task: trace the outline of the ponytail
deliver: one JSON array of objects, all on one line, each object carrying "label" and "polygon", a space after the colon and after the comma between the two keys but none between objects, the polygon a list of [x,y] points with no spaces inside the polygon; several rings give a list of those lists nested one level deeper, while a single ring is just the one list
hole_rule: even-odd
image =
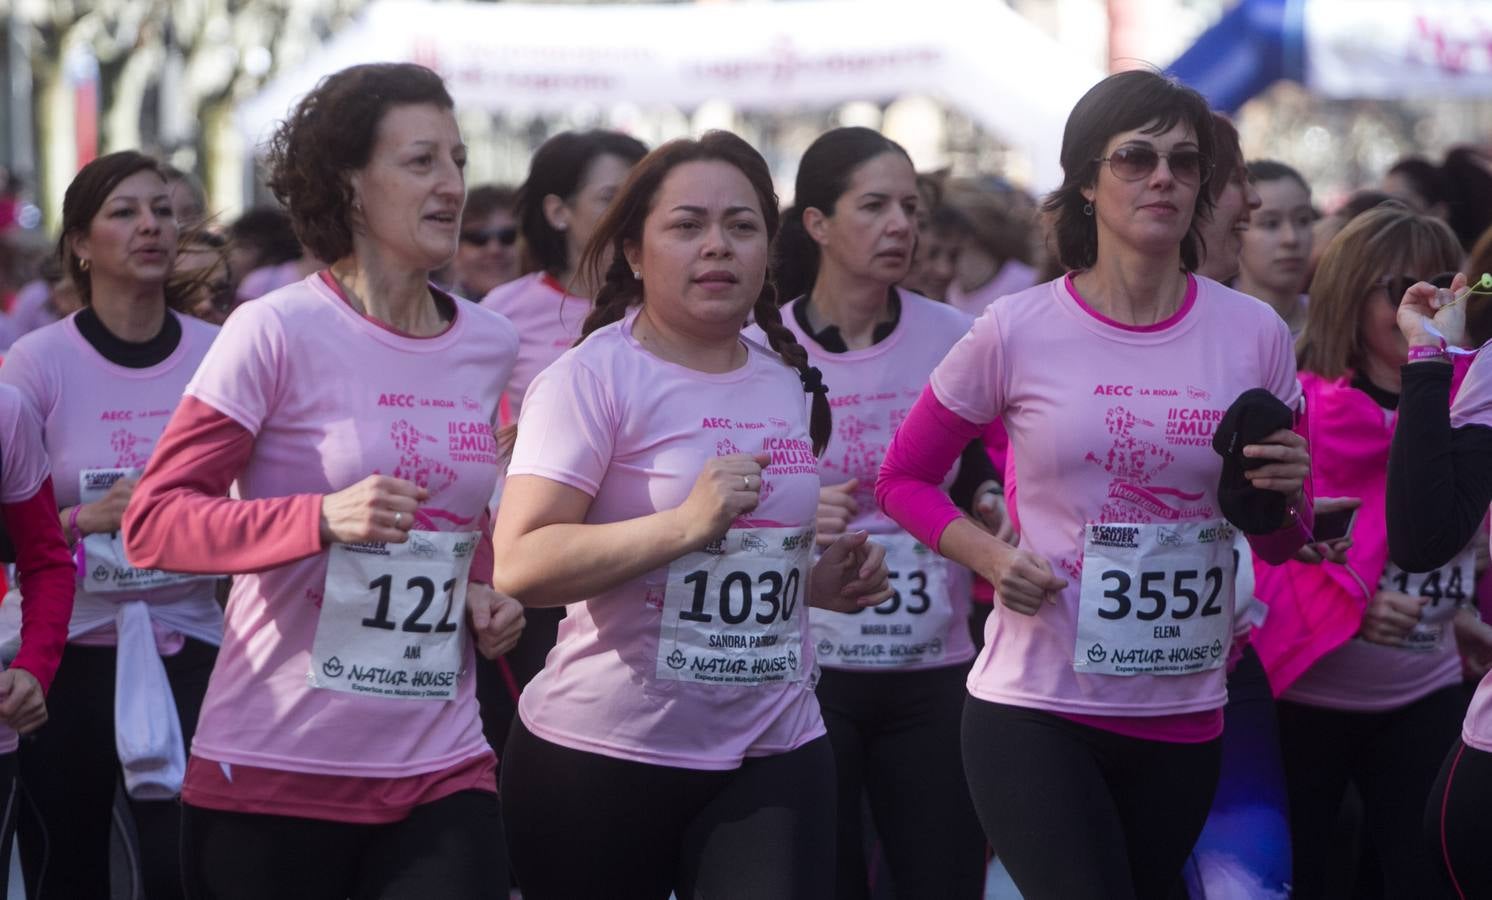
[{"label": "ponytail", "polygon": [[820,247],[807,232],[802,220],[805,207],[797,203],[784,213],[781,229],[778,234],[773,249],[773,269],[781,297],[790,301],[810,292],[816,280],[820,262]]},{"label": "ponytail", "polygon": [[805,392],[811,394],[811,408],[809,430],[815,455],[820,455],[825,451],[832,433],[832,415],[821,373],[816,367],[810,366],[807,351],[796,339],[792,331],[783,324],[778,307],[778,296],[775,288],[769,281],[754,307],[755,322],[767,336],[770,347],[787,363],[798,371]]}]

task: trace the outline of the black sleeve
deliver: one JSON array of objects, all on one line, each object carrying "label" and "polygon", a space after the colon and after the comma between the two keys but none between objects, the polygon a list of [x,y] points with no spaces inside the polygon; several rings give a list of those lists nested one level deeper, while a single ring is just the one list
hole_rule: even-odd
[{"label": "black sleeve", "polygon": [[1445,564],[1464,548],[1471,539],[1492,502],[1492,428],[1475,424],[1452,429],[1449,414],[1452,365],[1423,362],[1404,365],[1397,425],[1391,448],[1387,494],[1387,529],[1392,562],[1408,572],[1424,572]]},{"label": "black sleeve", "polygon": [[949,489],[949,494],[955,505],[964,511],[974,514],[975,493],[980,485],[988,481],[1000,482],[1001,478],[990,459],[982,440],[976,439],[967,445],[961,455],[955,480]]}]

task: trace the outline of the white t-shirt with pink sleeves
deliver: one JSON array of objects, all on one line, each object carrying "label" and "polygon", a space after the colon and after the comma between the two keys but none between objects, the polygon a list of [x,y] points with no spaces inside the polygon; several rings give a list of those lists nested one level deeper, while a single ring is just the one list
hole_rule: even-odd
[{"label": "white t-shirt with pink sleeves", "polygon": [[[586,523],[624,522],[681,505],[709,458],[741,452],[769,452],[773,458],[763,474],[761,503],[748,521],[738,520],[734,529],[806,529],[810,546],[820,480],[808,433],[804,395],[798,374],[769,351],[747,340],[747,364],[727,374],[703,373],[662,360],[640,346],[631,334],[636,313],[596,331],[537,377],[526,402],[508,476],[541,476],[593,495]],[[627,760],[699,770],[732,770],[746,758],[787,752],[825,733],[813,686],[813,650],[805,629],[806,590],[799,594],[796,634],[789,641],[798,677],[763,684],[708,684],[657,677],[670,567],[663,567],[570,607],[543,670],[526,686],[518,705],[523,722],[537,737],[566,747]]]},{"label": "white t-shirt with pink sleeves", "polygon": [[[899,288],[900,318],[892,333],[871,347],[839,353],[827,352],[803,332],[794,313],[802,297],[782,309],[782,320],[809,352],[811,364],[822,371],[834,420],[834,433],[820,461],[820,479],[825,486],[860,480],[855,496],[860,510],[847,529],[910,542],[915,541],[875,504],[875,483],[891,437],[926,387],[930,373],[969,329],[973,320],[959,310]],[[855,615],[814,609],[810,616],[820,666],[861,671],[881,669],[916,670],[965,663],[975,655],[967,624],[972,586],[968,570],[933,555],[915,568],[907,561],[890,560],[899,598]],[[945,589],[923,603],[915,594],[927,586],[929,578]],[[937,618],[935,633],[924,633],[919,619]],[[948,473],[945,488],[953,482],[956,468]]]},{"label": "white t-shirt with pink sleeves", "polygon": [[553,277],[540,270],[495,288],[480,301],[482,305],[505,316],[516,327],[520,340],[518,355],[507,389],[509,408],[514,420],[518,420],[525,395],[537,375],[573,346],[592,307],[591,301],[567,293]]},{"label": "white t-shirt with pink sleeves", "polygon": [[1226,703],[1225,666],[1183,675],[1079,675],[1074,666],[1086,525],[1203,522],[1221,517],[1216,496],[1222,462],[1211,446],[1211,435],[1226,409],[1246,390],[1263,386],[1294,409],[1300,395],[1287,327],[1267,305],[1208,279],[1191,276],[1184,304],[1172,318],[1143,329],[1108,320],[1081,300],[1068,276],[995,301],[932,374],[931,386],[942,405],[975,425],[1002,418],[1010,437],[1010,459],[1020,475],[1021,548],[1042,555],[1068,584],[1055,603],[1028,617],[997,606],[986,627],[986,645],[970,671],[969,692],[983,700],[1077,715],[1158,716],[1215,710]]},{"label": "white t-shirt with pink sleeves", "polygon": [[[61,509],[80,504],[84,473],[108,470],[131,470],[137,476],[143,470],[189,382],[220,330],[198,319],[167,312],[179,321],[183,334],[177,347],[166,360],[147,368],[129,368],[112,363],[97,352],[77,328],[76,314],[27,334],[12,347],[0,368],[0,381],[16,387],[42,419],[44,442],[51,462],[55,495]],[[116,639],[112,624],[78,635],[77,626],[93,596],[106,596],[116,600],[144,600],[153,604],[183,604],[200,610],[199,620],[216,623],[219,619],[213,579],[197,579],[159,587],[137,594],[88,595],[84,580],[91,573],[82,573],[76,590],[73,634],[83,643],[113,645]]]},{"label": "white t-shirt with pink sleeves", "polygon": [[[0,503],[9,504],[22,502],[33,498],[51,473],[46,450],[42,442],[42,427],[38,417],[17,389],[7,384],[0,384]],[[18,734],[6,724],[0,722],[0,754],[15,752],[18,746]]]},{"label": "white t-shirt with pink sleeves", "polygon": [[[1450,424],[1456,428],[1468,425],[1492,426],[1492,353],[1485,349],[1476,355],[1452,403],[1450,411]],[[1466,744],[1484,752],[1492,753],[1492,673],[1488,673],[1478,684],[1463,724],[1462,739]]]},{"label": "white t-shirt with pink sleeves", "polygon": [[[498,468],[495,426],[499,397],[516,356],[518,337],[506,319],[472,304],[456,303],[456,317],[444,333],[425,339],[404,336],[359,315],[315,274],[237,309],[186,392],[236,421],[255,436],[253,456],[234,484],[241,499],[331,494],[376,473],[406,479],[428,488],[431,495],[415,514],[417,530],[456,532],[479,531]],[[307,677],[329,565],[325,551],[266,571],[236,576],[227,609],[225,638],[208,687],[192,750],[195,756],[218,762],[313,774],[390,778],[438,771],[487,752],[478,717],[469,641],[452,701],[392,699],[310,687]]]}]

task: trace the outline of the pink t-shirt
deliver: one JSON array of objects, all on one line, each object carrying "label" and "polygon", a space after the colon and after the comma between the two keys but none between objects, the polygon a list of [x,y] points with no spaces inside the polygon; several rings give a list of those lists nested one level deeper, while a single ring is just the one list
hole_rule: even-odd
[{"label": "pink t-shirt", "polygon": [[1389,563],[1384,501],[1389,455],[1398,413],[1380,407],[1368,394],[1352,386],[1351,372],[1329,381],[1309,371],[1299,374],[1305,393],[1314,486],[1318,495],[1362,498],[1363,507],[1356,516],[1346,565],[1308,565],[1291,561],[1279,567],[1261,567],[1260,597],[1271,605],[1271,614],[1259,629],[1259,653],[1277,686],[1294,666],[1276,664],[1272,628],[1300,629],[1318,640],[1341,640],[1342,634],[1325,608],[1351,609],[1357,614],[1341,624],[1356,624],[1377,588],[1435,598],[1425,607],[1425,625],[1405,647],[1391,647],[1352,636],[1320,656],[1280,693],[1282,699],[1322,708],[1366,712],[1394,710],[1461,681],[1461,663],[1451,623],[1459,594],[1470,599],[1476,587],[1470,563],[1429,574],[1405,574]]},{"label": "pink t-shirt", "polygon": [[[473,305],[457,303],[455,319],[443,334],[424,339],[402,335],[358,314],[316,274],[236,310],[186,393],[236,421],[256,437],[251,458],[234,485],[243,500],[336,492],[377,473],[414,481],[431,492],[415,516],[417,530],[450,532],[479,531],[498,468],[494,428],[499,397],[517,351],[517,335],[505,319]],[[391,778],[436,771],[487,752],[478,717],[469,642],[454,699],[447,701],[392,699],[311,687],[307,679],[329,565],[325,550],[297,561],[235,578],[227,609],[224,641],[207,690],[192,754],[218,762],[304,773]]]},{"label": "pink t-shirt", "polygon": [[[1492,355],[1482,351],[1476,355],[1457,392],[1450,408],[1450,422],[1453,427],[1476,425],[1492,427]],[[1464,743],[1485,752],[1492,752],[1492,672],[1483,677],[1476,690],[1464,721],[1462,736]]]},{"label": "pink t-shirt", "polygon": [[997,607],[986,625],[986,644],[970,672],[969,691],[979,699],[1078,715],[1157,716],[1214,710],[1225,704],[1225,666],[1186,675],[1079,675],[1073,667],[1086,525],[1105,523],[1181,523],[1220,518],[1216,494],[1222,462],[1209,443],[1217,422],[1237,396],[1262,385],[1294,408],[1300,394],[1287,329],[1267,305],[1205,278],[1192,277],[1184,303],[1173,317],[1146,328],[1126,326],[1103,317],[1078,296],[1069,275],[994,302],[931,375],[931,387],[940,403],[969,423],[981,425],[1002,417],[1010,438],[1010,464],[1020,473],[1019,512],[1022,548],[1043,556],[1068,584],[1057,602],[1028,617]]},{"label": "pink t-shirt", "polygon": [[[18,503],[34,497],[50,474],[48,458],[43,444],[41,423],[31,407],[13,386],[0,384],[0,504]],[[0,723],[0,754],[14,752],[18,745],[18,735],[7,725]],[[31,599],[23,595],[22,607]]]},{"label": "pink t-shirt", "polygon": [[513,421],[519,418],[524,397],[537,375],[573,346],[591,309],[591,301],[567,293],[553,277],[542,271],[529,274],[495,288],[480,301],[482,305],[503,315],[513,323],[520,337],[518,358],[507,386],[507,397]]},{"label": "pink t-shirt", "polygon": [[[773,458],[763,475],[762,500],[749,521],[738,520],[733,529],[770,528],[811,529],[816,516],[819,476],[808,433],[804,395],[798,374],[770,352],[748,340],[747,364],[727,374],[703,373],[662,360],[640,346],[630,333],[636,313],[597,331],[538,376],[524,408],[509,474],[541,476],[593,495],[586,523],[625,522],[682,504],[707,460],[720,454],[769,452]],[[628,760],[700,770],[734,769],[746,758],[787,752],[825,733],[811,677],[745,685],[701,683],[657,677],[669,575],[666,566],[570,607],[543,670],[525,688],[518,706],[523,722],[536,736],[570,748]],[[796,674],[813,672],[813,651],[804,626],[807,594],[800,594],[794,619],[796,635],[778,646],[791,651]]]},{"label": "pink t-shirt", "polygon": [[956,282],[949,287],[948,304],[972,317],[978,317],[992,303],[1000,297],[1024,291],[1038,283],[1035,269],[1013,258],[1001,266],[993,278],[982,286],[970,292],[963,291]]},{"label": "pink t-shirt", "polygon": [[[51,462],[55,493],[60,509],[80,504],[84,473],[105,470],[132,470],[136,477],[143,470],[186,387],[220,330],[200,320],[167,311],[179,321],[183,333],[177,348],[162,363],[145,368],[128,368],[111,362],[98,353],[79,331],[73,315],[26,335],[12,347],[0,369],[0,381],[15,386],[40,416],[44,428],[43,437]],[[203,620],[216,620],[215,581],[200,579],[150,589],[139,594],[86,594],[84,572],[79,579],[75,596],[75,627],[84,602],[94,597],[147,600],[152,603],[194,602],[202,606]],[[112,623],[77,637],[81,643],[113,645],[116,637]]]},{"label": "pink t-shirt", "polygon": [[[860,480],[855,496],[860,509],[848,530],[914,540],[875,504],[874,487],[887,447],[896,430],[922,392],[933,369],[970,328],[973,320],[955,309],[900,288],[901,316],[890,336],[868,348],[833,354],[824,350],[801,330],[794,312],[802,297],[782,309],[782,320],[808,351],[811,363],[822,371],[834,417],[834,433],[820,461],[820,478],[825,486]],[[819,662],[823,667],[868,671],[874,668],[921,669],[966,663],[975,653],[968,626],[972,587],[968,570],[933,554],[919,569],[937,567],[936,581],[947,589],[927,602],[917,603],[918,583],[900,572],[894,583],[901,598],[853,615],[816,609],[809,613]],[[943,621],[936,634],[921,633],[916,619],[901,612],[903,607]],[[888,624],[904,629],[902,638],[887,633]],[[950,470],[943,487],[950,485],[956,470]],[[924,588],[928,574],[917,575]]]}]

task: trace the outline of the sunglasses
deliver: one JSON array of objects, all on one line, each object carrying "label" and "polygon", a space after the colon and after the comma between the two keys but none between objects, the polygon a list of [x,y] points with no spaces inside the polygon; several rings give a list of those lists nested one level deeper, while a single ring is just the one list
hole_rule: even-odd
[{"label": "sunglasses", "polygon": [[1448,289],[1455,277],[1455,272],[1444,272],[1428,278],[1407,275],[1387,276],[1373,283],[1372,287],[1384,289],[1387,301],[1393,308],[1397,309],[1403,297],[1414,284],[1421,282],[1426,282],[1437,288]]},{"label": "sunglasses", "polygon": [[1120,147],[1107,157],[1094,160],[1099,163],[1108,163],[1114,176],[1124,181],[1136,181],[1149,177],[1157,168],[1161,159],[1165,158],[1172,176],[1181,182],[1191,185],[1197,185],[1206,181],[1211,175],[1212,163],[1200,151],[1188,149],[1163,153],[1142,145]]},{"label": "sunglasses", "polygon": [[516,241],[519,235],[515,227],[508,227],[463,231],[460,236],[460,240],[467,245],[475,247],[484,247],[493,240],[498,241],[503,247],[512,246]]}]

